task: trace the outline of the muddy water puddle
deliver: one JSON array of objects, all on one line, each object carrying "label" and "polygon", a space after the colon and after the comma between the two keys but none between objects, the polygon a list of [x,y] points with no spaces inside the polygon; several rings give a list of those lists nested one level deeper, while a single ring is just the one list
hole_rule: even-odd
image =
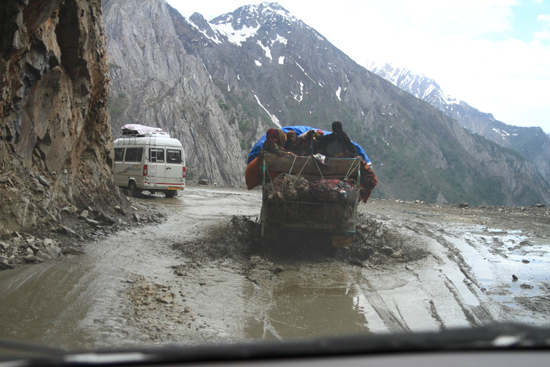
[{"label": "muddy water puddle", "polygon": [[470,227],[458,235],[450,231],[453,237],[449,239],[460,252],[466,263],[479,283],[494,300],[505,303],[511,307],[516,307],[513,301],[516,297],[536,297],[546,294],[550,285],[550,252],[550,246],[544,242],[540,242],[535,238],[531,238],[520,230],[504,230],[493,228]]},{"label": "muddy water puddle", "polygon": [[369,333],[366,318],[357,302],[357,297],[346,285],[329,287],[294,284],[278,285],[273,291],[272,303],[260,317],[257,316],[251,319],[245,329],[246,336],[251,339],[281,339],[346,335],[358,333]]},{"label": "muddy water puddle", "polygon": [[81,267],[77,259],[64,258],[44,264],[23,267],[0,273],[0,293],[1,337],[5,339],[12,339],[48,345],[84,345],[89,341],[87,337],[78,331],[77,322],[85,317],[87,306],[96,296],[92,293],[81,292],[83,288],[87,288],[94,281],[85,274],[89,274],[90,268],[85,266]]},{"label": "muddy water puddle", "polygon": [[344,262],[331,260],[289,261],[270,261],[264,258],[254,256],[251,260],[252,268],[248,267],[245,277],[248,281],[248,285],[243,294],[252,311],[244,331],[248,339],[285,339],[345,335],[370,332],[363,308],[359,303],[360,294],[355,284],[354,269]]}]

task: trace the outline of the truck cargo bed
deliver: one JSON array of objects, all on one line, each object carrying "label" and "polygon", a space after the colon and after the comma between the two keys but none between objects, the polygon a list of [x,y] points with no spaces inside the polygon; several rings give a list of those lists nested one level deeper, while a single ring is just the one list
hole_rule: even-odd
[{"label": "truck cargo bed", "polygon": [[312,157],[288,156],[279,156],[266,153],[263,158],[263,197],[261,218],[262,228],[262,238],[279,238],[282,232],[293,231],[305,231],[317,233],[325,233],[325,237],[333,238],[333,245],[351,245],[351,237],[342,237],[355,234],[357,204],[359,199],[361,159],[333,158],[327,159],[324,165]]}]

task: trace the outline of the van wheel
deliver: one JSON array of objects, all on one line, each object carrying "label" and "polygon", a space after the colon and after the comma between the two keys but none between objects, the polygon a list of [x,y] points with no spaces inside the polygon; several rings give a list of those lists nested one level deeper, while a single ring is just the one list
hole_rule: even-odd
[{"label": "van wheel", "polygon": [[128,191],[129,195],[136,198],[140,196],[141,192],[136,186],[135,182],[133,181],[131,181],[128,186]]},{"label": "van wheel", "polygon": [[177,192],[178,191],[166,191],[165,194],[166,198],[174,198],[176,196]]}]

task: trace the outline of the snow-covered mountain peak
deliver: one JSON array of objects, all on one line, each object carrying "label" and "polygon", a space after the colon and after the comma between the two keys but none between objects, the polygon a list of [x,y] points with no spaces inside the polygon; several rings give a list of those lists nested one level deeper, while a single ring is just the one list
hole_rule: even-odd
[{"label": "snow-covered mountain peak", "polygon": [[245,26],[251,27],[275,20],[281,21],[282,20],[290,23],[299,21],[285,9],[276,2],[263,2],[259,4],[243,6],[231,13],[227,13],[219,16],[210,21],[211,24],[218,26],[224,24],[231,24],[234,30],[239,30]]},{"label": "snow-covered mountain peak", "polygon": [[367,61],[364,66],[369,70],[387,80],[396,86],[412,94],[418,98],[428,102],[442,110],[450,106],[460,104],[460,101],[444,92],[436,81],[422,74],[413,72],[408,69],[394,66],[390,63],[385,62]]},{"label": "snow-covered mountain peak", "polygon": [[231,13],[221,15],[210,21],[211,27],[215,30],[226,36],[230,42],[240,45],[247,39],[256,35],[259,29],[266,24],[279,24],[284,23],[291,24],[299,21],[285,9],[276,2],[263,2],[259,4],[243,6]]}]

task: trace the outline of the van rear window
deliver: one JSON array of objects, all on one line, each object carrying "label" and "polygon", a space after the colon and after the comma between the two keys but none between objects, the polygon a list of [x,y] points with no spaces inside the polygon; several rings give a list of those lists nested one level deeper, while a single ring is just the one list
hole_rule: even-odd
[{"label": "van rear window", "polygon": [[122,162],[124,157],[124,152],[125,148],[115,148],[115,152],[114,161],[117,162]]},{"label": "van rear window", "polygon": [[141,162],[143,148],[126,148],[125,162]]},{"label": "van rear window", "polygon": [[177,164],[180,164],[182,161],[182,154],[181,150],[177,150],[167,149],[167,155],[166,153],[167,163]]}]

